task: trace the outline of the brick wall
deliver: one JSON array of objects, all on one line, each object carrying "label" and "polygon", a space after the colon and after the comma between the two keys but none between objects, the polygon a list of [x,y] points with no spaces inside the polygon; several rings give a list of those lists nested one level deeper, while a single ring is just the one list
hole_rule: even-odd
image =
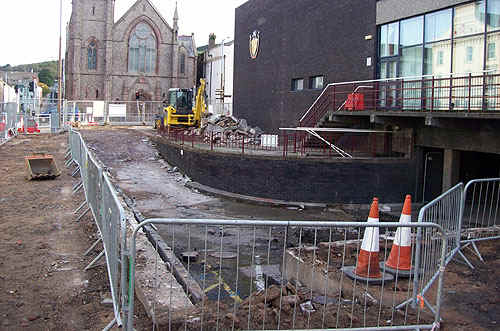
[{"label": "brick wall", "polygon": [[414,162],[410,160],[333,160],[329,161],[321,160],[284,160],[280,158],[270,158],[248,157],[195,150],[184,148],[182,155],[178,146],[170,145],[162,138],[155,137],[154,139],[162,156],[171,164],[177,166],[194,181],[215,188],[235,193],[259,197],[304,202],[347,203],[369,203],[374,196],[378,196],[382,203],[400,203],[404,198],[405,194],[414,194],[413,180],[415,176],[415,169]]}]

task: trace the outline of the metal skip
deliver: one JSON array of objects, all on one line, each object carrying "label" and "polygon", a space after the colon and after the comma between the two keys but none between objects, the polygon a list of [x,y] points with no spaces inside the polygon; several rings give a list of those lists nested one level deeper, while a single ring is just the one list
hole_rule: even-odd
[{"label": "metal skip", "polygon": [[52,155],[44,153],[36,153],[36,154],[25,157],[25,164],[27,172],[26,178],[29,180],[38,179],[53,179],[57,177],[61,174]]}]

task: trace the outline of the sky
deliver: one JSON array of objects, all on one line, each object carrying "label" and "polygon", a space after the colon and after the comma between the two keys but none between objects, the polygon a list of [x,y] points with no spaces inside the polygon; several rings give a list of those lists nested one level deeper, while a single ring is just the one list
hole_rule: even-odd
[{"label": "sky", "polygon": [[[59,28],[60,0],[54,0],[42,1],[38,0],[2,0],[0,15],[0,40],[1,44],[0,57],[0,65],[15,65],[33,63],[58,59],[59,49]],[[197,46],[208,44],[208,37],[211,32],[215,33],[218,41],[225,38],[234,36],[234,9],[247,1],[245,0],[178,0],[179,22],[179,34],[189,34],[194,33]],[[172,26],[172,21],[176,0],[150,0],[167,22]],[[65,48],[65,27],[71,15],[71,0],[63,0],[63,5],[62,9],[63,57]],[[115,22],[121,17],[136,0],[116,0],[115,11]]]}]

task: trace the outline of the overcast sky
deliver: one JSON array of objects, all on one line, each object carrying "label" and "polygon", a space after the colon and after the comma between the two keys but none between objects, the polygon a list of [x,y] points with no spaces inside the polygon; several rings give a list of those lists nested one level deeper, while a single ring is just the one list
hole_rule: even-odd
[{"label": "overcast sky", "polygon": [[[59,39],[59,0],[1,0],[0,11],[0,65],[10,64],[14,65],[32,63],[58,59]],[[195,34],[197,46],[208,44],[208,33],[215,32],[218,41],[225,37],[234,37],[234,9],[247,1],[245,0],[178,0],[180,34]],[[171,26],[175,5],[175,0],[150,0]],[[136,0],[116,0],[115,21],[121,17]],[[63,57],[64,55],[65,27],[71,14],[71,0],[63,0]]]}]

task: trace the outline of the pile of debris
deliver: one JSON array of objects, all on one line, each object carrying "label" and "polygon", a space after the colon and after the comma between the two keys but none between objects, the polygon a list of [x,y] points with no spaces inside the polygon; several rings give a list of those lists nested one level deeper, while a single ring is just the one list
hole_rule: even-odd
[{"label": "pile of debris", "polygon": [[250,127],[245,119],[238,119],[233,116],[229,116],[218,114],[210,114],[203,118],[201,124],[200,128],[192,128],[186,134],[203,136],[206,142],[210,142],[210,139],[213,138],[213,142],[228,143],[242,141],[244,138],[245,144],[253,144],[260,145],[260,139],[263,132],[259,127]]}]

